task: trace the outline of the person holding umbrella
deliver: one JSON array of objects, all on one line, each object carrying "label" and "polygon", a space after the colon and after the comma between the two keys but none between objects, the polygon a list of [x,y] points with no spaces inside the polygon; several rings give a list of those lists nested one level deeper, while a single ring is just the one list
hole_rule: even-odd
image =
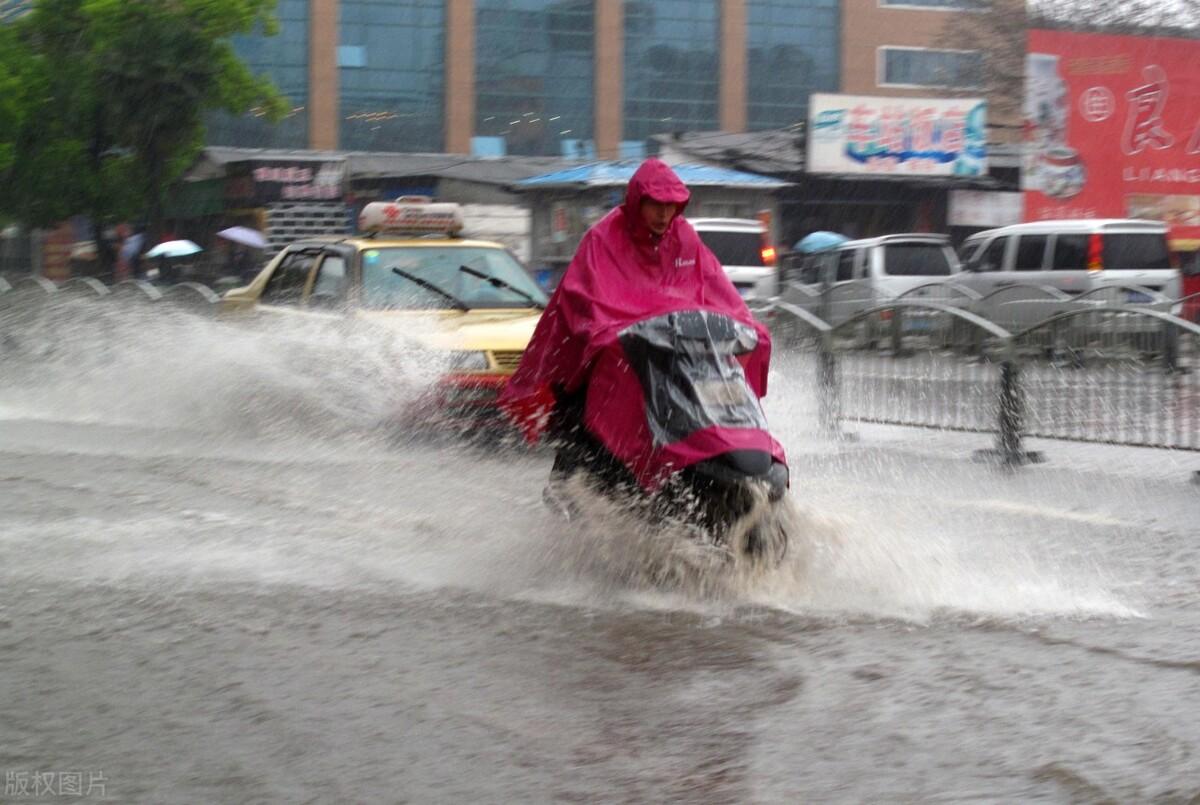
[{"label": "person holding umbrella", "polygon": [[260,264],[254,253],[267,247],[267,240],[259,231],[243,226],[235,226],[219,231],[217,235],[232,244],[228,268],[229,273],[238,277],[243,284],[248,284],[257,273]]},{"label": "person holding umbrella", "polygon": [[158,260],[158,281],[162,284],[170,285],[178,282],[176,267],[170,263],[170,259],[192,256],[203,251],[202,247],[192,241],[173,239],[160,243],[145,253],[144,257]]}]

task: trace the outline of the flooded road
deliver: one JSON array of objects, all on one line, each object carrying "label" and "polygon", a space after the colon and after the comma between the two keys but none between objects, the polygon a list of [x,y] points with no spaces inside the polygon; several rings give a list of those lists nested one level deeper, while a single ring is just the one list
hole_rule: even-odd
[{"label": "flooded road", "polygon": [[41,338],[35,326],[5,348],[0,411],[0,753],[7,801],[34,800],[33,773],[103,775],[90,799],[124,802],[691,801],[695,802],[1028,801],[1193,801],[1200,791],[1200,490],[1187,482],[1196,454],[1041,442],[1049,463],[1006,474],[968,460],[982,436],[863,426],[856,441],[832,444],[815,436],[808,378],[778,361],[767,414],[792,458],[794,499],[803,527],[783,567],[700,586],[652,586],[628,559],[648,538],[618,520],[564,527],[540,505],[548,456],[429,440],[398,441],[374,426],[390,399],[418,393],[437,368],[402,359],[370,334],[320,324],[256,330],[199,320],[130,321],[81,321],[61,339]]}]

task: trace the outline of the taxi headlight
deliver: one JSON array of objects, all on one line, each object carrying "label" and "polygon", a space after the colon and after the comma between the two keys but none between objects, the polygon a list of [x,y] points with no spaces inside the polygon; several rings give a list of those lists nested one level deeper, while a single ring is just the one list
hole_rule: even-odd
[{"label": "taxi headlight", "polygon": [[480,351],[455,351],[449,353],[449,369],[463,371],[481,371],[490,368],[486,352]]}]

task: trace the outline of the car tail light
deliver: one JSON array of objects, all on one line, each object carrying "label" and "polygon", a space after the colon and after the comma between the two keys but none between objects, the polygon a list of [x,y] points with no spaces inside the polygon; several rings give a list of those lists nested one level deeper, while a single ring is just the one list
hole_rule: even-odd
[{"label": "car tail light", "polygon": [[772,246],[764,246],[761,250],[761,255],[764,265],[769,266],[774,266],[776,262],[776,249]]},{"label": "car tail light", "polygon": [[1087,263],[1087,271],[1100,271],[1104,269],[1102,256],[1103,244],[1103,240],[1102,235],[1095,233],[1090,236],[1088,248]]}]

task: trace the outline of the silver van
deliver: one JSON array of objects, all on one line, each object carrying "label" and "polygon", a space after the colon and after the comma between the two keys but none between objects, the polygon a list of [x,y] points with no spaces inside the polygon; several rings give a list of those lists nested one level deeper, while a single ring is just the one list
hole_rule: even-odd
[{"label": "silver van", "polygon": [[715,255],[741,296],[748,300],[765,300],[778,294],[779,289],[775,261],[775,251],[770,242],[766,226],[758,220],[731,218],[689,218],[688,220],[704,243]]},{"label": "silver van", "polygon": [[892,299],[925,284],[944,281],[960,271],[959,261],[947,235],[912,233],[851,240],[810,256],[788,273],[787,282],[813,290],[838,287],[848,283],[857,283],[869,290],[875,299]]},{"label": "silver van", "polygon": [[827,250],[805,257],[798,263],[790,260],[782,295],[785,301],[806,308],[834,325],[865,309],[881,304],[922,286],[946,281],[960,271],[960,264],[948,236],[939,234],[907,233],[847,241]]},{"label": "silver van", "polygon": [[[1019,285],[1044,285],[1074,296],[1106,286],[1137,285],[1162,294],[1172,300],[1181,296],[1180,271],[1172,265],[1168,241],[1168,227],[1161,222],[1135,219],[1081,219],[1040,221],[1013,225],[977,233],[968,237],[960,249],[965,272],[956,279],[984,296],[1004,287]],[[1127,302],[1151,302],[1151,297],[1138,291],[1126,291]]]}]

